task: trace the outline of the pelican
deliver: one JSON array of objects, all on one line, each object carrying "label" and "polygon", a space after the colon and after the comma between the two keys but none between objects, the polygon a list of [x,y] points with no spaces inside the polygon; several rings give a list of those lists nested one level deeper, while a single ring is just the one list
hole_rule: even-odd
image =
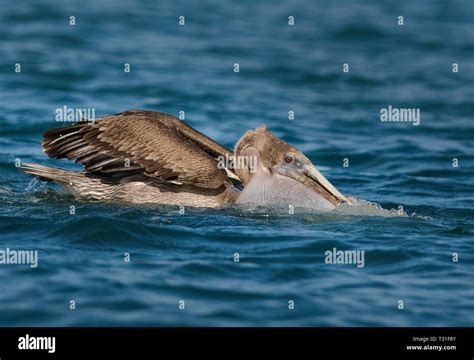
[{"label": "pelican", "polygon": [[83,121],[69,126],[51,129],[45,132],[42,144],[44,152],[51,158],[59,159],[65,158],[84,165],[84,171],[78,172],[25,163],[20,166],[20,170],[46,181],[54,181],[76,196],[91,200],[203,207],[217,207],[227,204],[249,204],[259,206],[289,205],[329,211],[342,203],[351,203],[350,199],[343,195],[322,175],[305,155],[289,144],[276,137],[263,125],[255,130],[246,132],[237,142],[233,152],[173,116],[164,113],[138,110],[134,110],[100,118],[96,121]]}]

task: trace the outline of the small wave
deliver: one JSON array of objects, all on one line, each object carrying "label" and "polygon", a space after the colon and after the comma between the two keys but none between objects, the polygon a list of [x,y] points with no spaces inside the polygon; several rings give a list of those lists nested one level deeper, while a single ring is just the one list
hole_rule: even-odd
[{"label": "small wave", "polygon": [[466,235],[468,236],[473,234],[465,227],[459,226],[456,227],[450,228],[441,232],[441,233],[449,235]]},{"label": "small wave", "polygon": [[421,215],[414,212],[412,214],[408,214],[401,205],[397,210],[393,208],[389,209],[383,208],[380,204],[366,200],[360,199],[351,198],[353,205],[343,204],[337,207],[332,213],[335,213],[343,215],[364,216],[392,217],[409,217],[418,219],[423,220],[433,220],[433,218],[429,216]]},{"label": "small wave", "polygon": [[385,209],[380,205],[376,203],[361,199],[351,198],[352,205],[346,204],[341,204],[334,210],[331,212],[334,213],[343,215],[366,216],[395,217],[406,217],[410,216],[401,208],[397,209]]},{"label": "small wave", "polygon": [[409,215],[402,207],[395,209],[386,209],[377,203],[361,199],[351,198],[353,204],[342,204],[338,206],[333,210],[328,212],[324,212],[314,209],[299,207],[294,207],[292,213],[289,212],[289,208],[285,205],[269,207],[260,206],[238,205],[227,206],[227,211],[232,214],[245,217],[269,218],[276,217],[294,217],[311,215],[311,218],[315,220],[320,219],[321,221],[338,220],[346,218],[374,216],[372,217],[413,217],[422,218],[424,217],[416,214]]},{"label": "small wave", "polygon": [[382,29],[374,24],[356,24],[355,23],[346,25],[338,30],[335,34],[335,38],[342,40],[358,40],[363,41],[363,40],[384,38],[387,37],[387,33]]}]

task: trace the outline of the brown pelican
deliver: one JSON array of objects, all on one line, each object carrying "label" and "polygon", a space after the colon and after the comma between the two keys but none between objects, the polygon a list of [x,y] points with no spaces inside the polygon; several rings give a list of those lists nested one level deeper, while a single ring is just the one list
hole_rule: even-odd
[{"label": "brown pelican", "polygon": [[49,157],[58,159],[66,158],[84,165],[84,172],[75,172],[33,164],[22,164],[20,170],[44,180],[53,181],[63,186],[74,195],[93,200],[176,205],[204,207],[217,207],[227,203],[234,203],[270,206],[279,204],[314,208],[321,210],[330,210],[340,203],[350,203],[349,199],[340,193],[312,164],[310,160],[294,147],[277,138],[264,126],[244,134],[238,141],[233,152],[219,144],[175,117],[164,113],[134,110],[104,117],[92,122],[85,121],[69,126],[51,129],[44,133],[43,150]]}]

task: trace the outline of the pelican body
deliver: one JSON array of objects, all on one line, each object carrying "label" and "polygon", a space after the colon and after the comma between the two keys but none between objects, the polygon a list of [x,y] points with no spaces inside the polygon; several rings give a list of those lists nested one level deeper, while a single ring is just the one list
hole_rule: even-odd
[{"label": "pelican body", "polygon": [[157,112],[134,110],[101,118],[96,121],[83,121],[70,126],[51,129],[44,133],[43,150],[49,157],[58,159],[65,158],[84,165],[84,172],[70,171],[33,164],[22,164],[20,169],[43,180],[54,181],[76,196],[93,200],[142,204],[146,203],[200,207],[217,207],[232,203],[262,206],[285,205],[314,208],[323,211],[333,210],[340,203],[351,202],[333,186],[299,150],[274,136],[265,126],[246,133],[237,141],[233,152],[173,116]]}]

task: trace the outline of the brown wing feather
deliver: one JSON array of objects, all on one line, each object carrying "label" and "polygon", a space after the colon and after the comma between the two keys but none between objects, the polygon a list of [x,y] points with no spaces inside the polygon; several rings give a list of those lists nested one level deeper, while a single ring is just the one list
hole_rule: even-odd
[{"label": "brown wing feather", "polygon": [[86,172],[97,175],[119,177],[139,173],[162,180],[172,180],[205,188],[218,188],[227,180],[227,172],[223,169],[218,169],[216,156],[230,154],[232,152],[173,116],[162,113],[134,110],[102,118],[94,122],[81,123],[71,126],[49,130],[44,133],[43,148],[48,156],[54,158],[66,158],[84,164]]}]

